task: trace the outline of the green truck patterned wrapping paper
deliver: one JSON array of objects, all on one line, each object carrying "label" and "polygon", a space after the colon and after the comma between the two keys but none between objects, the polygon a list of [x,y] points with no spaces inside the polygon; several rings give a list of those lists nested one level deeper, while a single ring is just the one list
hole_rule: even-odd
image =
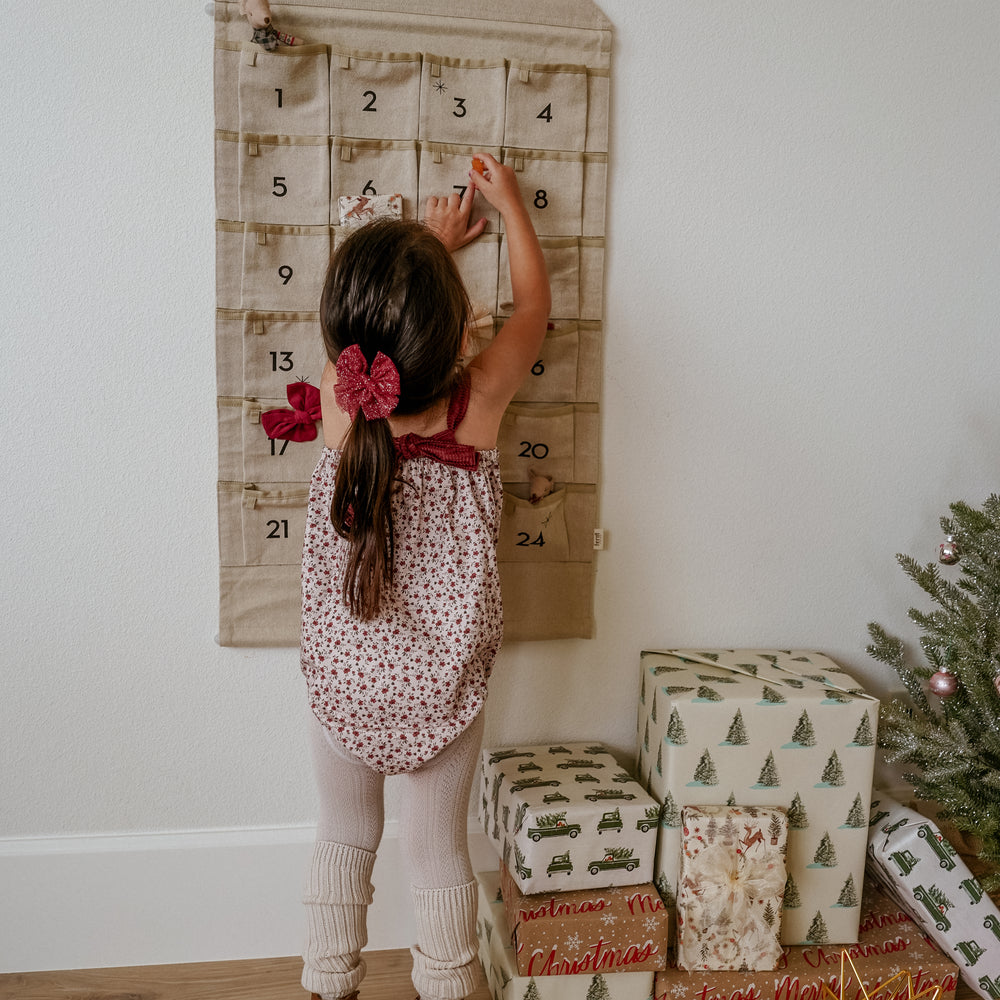
[{"label": "green truck patterned wrapping paper", "polygon": [[493,1000],[653,1000],[654,971],[529,976],[519,976],[516,969],[514,951],[500,890],[500,872],[477,873],[479,896],[477,924],[480,957]]},{"label": "green truck patterned wrapping paper", "polygon": [[663,805],[654,880],[669,907],[676,907],[681,841],[681,809],[687,805],[756,805],[784,808],[788,818],[787,879],[781,921],[781,944],[853,943],[857,940],[879,704],[833,661],[816,652],[792,650],[719,650],[643,651],[638,722],[638,771],[648,790]]},{"label": "green truck patterned wrapping paper", "polygon": [[919,813],[900,804],[882,793],[877,793],[871,804],[871,821],[868,845],[869,873],[903,910],[907,911],[944,953],[956,961],[966,984],[985,1000],[1000,1000],[1000,912],[935,825]]},{"label": "green truck patterned wrapping paper", "polygon": [[604,746],[596,743],[564,743],[560,744],[484,749],[482,753],[482,786],[478,817],[520,890],[525,894],[639,884],[652,881],[660,809],[658,803],[622,768]]}]

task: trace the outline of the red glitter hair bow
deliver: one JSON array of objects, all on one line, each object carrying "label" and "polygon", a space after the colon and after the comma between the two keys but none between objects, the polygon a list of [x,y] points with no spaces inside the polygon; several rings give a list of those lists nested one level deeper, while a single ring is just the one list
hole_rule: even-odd
[{"label": "red glitter hair bow", "polygon": [[352,344],[341,352],[336,363],[338,380],[334,390],[337,405],[353,419],[360,408],[368,420],[385,419],[393,412],[399,400],[400,382],[398,371],[390,358],[381,352],[377,353],[369,370],[362,351],[357,344]]}]

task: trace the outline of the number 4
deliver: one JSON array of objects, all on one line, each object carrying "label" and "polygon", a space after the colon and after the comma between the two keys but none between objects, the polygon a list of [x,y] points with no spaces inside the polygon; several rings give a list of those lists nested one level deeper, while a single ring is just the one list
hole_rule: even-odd
[{"label": "number 4", "polygon": [[551,123],[553,119],[551,103],[548,103],[536,117],[538,119],[546,121],[547,123]]}]

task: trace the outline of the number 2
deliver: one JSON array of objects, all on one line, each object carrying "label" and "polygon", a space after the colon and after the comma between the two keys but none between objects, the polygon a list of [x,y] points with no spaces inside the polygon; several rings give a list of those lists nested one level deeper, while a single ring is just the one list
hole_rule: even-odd
[{"label": "number 2", "polygon": [[368,103],[361,109],[366,112],[377,112],[378,110],[375,106],[376,96],[377,96],[375,92],[370,90],[365,90],[362,96],[368,98],[369,98]]}]

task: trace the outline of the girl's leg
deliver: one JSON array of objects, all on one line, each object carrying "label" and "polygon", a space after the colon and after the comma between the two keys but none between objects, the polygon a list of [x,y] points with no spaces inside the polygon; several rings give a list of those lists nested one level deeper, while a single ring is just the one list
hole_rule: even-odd
[{"label": "girl's leg", "polygon": [[414,958],[413,981],[422,1000],[460,1000],[475,989],[478,978],[477,948],[475,928],[477,891],[469,857],[467,826],[471,786],[477,768],[484,721],[482,712],[469,728],[431,761],[405,776],[406,788],[403,820],[404,850],[409,868],[417,928],[418,945],[411,950]]},{"label": "girl's leg", "polygon": [[307,907],[307,933],[302,981],[304,988],[321,995],[323,1000],[353,996],[367,969],[360,953],[367,942],[366,915],[372,896],[371,875],[383,826],[383,776],[341,749],[309,710],[310,739],[320,801],[320,818],[304,903]]}]

